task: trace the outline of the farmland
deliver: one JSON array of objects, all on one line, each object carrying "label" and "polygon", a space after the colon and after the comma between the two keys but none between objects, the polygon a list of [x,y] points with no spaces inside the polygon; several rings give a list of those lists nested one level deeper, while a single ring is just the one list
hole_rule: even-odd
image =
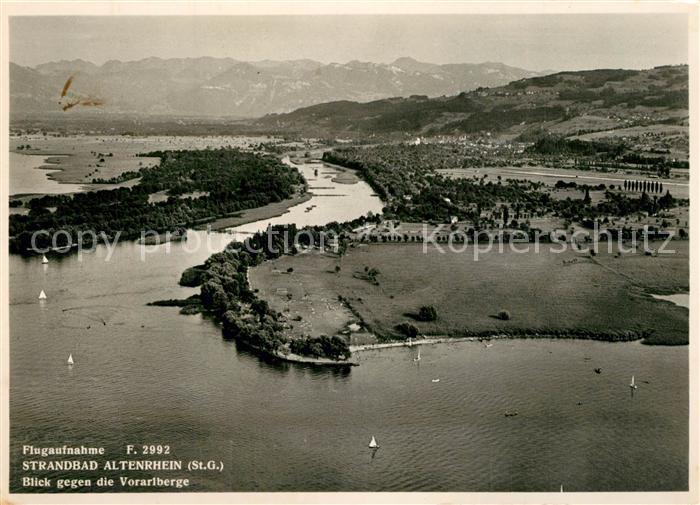
[{"label": "farmland", "polygon": [[549,186],[553,186],[560,180],[568,183],[575,182],[580,185],[596,186],[602,184],[608,187],[612,185],[616,187],[623,185],[625,181],[643,180],[658,181],[677,198],[688,199],[690,190],[688,170],[671,170],[671,178],[656,178],[650,179],[646,173],[628,170],[610,173],[603,173],[594,171],[545,167],[541,166],[515,167],[485,167],[475,168],[454,168],[436,170],[440,174],[454,178],[481,178],[485,176],[490,180],[525,180],[542,183]]},{"label": "farmland", "polygon": [[[688,241],[673,241],[668,248],[677,250],[675,254],[652,256],[630,253],[618,257],[603,251],[595,258],[571,250],[558,254],[543,250],[537,255],[529,243],[531,252],[520,254],[507,249],[483,254],[474,262],[473,245],[460,252],[439,252],[430,245],[427,255],[418,244],[388,244],[356,245],[342,258],[314,253],[283,257],[263,264],[249,271],[251,284],[273,309],[283,313],[296,334],[321,335],[340,331],[347,323],[363,321],[372,334],[380,339],[398,338],[395,325],[404,322],[414,323],[424,335],[451,335],[515,333],[594,332],[654,331],[645,343],[683,344],[688,342],[688,309],[651,299],[650,294],[688,291]],[[416,322],[412,316],[422,305],[434,305],[439,316],[435,322]],[[351,337],[351,343],[369,343],[367,333]],[[376,283],[368,281],[365,268],[377,269]],[[511,314],[510,320],[501,320],[495,317],[503,309]],[[348,304],[338,303],[340,295]]]}]

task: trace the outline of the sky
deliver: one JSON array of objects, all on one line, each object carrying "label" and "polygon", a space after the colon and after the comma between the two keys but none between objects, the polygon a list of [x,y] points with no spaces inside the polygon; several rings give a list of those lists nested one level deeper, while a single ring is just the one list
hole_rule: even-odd
[{"label": "sky", "polygon": [[208,56],[250,61],[267,59],[282,60],[308,58],[326,63],[356,60],[387,63],[404,56],[431,63],[462,63],[499,62],[530,70],[573,70],[599,68],[648,68],[659,65],[687,63],[687,21],[683,14],[559,15],[433,15],[260,16],[173,16],[169,17],[125,16],[20,16],[10,18],[10,60],[21,65],[32,66],[51,61],[81,59],[98,64],[114,59],[124,61],[137,60],[153,56],[163,58]]}]

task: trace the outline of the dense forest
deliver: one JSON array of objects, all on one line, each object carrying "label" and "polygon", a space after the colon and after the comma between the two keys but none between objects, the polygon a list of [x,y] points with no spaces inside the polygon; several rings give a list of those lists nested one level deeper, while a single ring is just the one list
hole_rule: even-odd
[{"label": "dense forest", "polygon": [[[510,213],[507,224],[522,228],[521,216],[526,214],[533,216],[555,215],[574,221],[597,218],[609,215],[624,216],[639,212],[654,213],[681,204],[668,191],[659,197],[660,188],[640,187],[641,194],[625,195],[619,187],[592,188],[605,190],[604,199],[594,205],[589,195],[590,186],[575,185],[581,192],[581,198],[554,199],[544,183],[525,180],[508,180],[481,178],[452,178],[438,174],[435,168],[442,168],[441,155],[452,162],[459,160],[452,149],[444,148],[397,144],[366,147],[344,147],[324,154],[324,160],[358,170],[360,174],[387,203],[383,213],[386,218],[404,221],[448,223],[454,217],[471,220],[477,229],[496,225],[494,217],[485,218],[483,210],[493,217],[503,205]],[[422,158],[429,153],[430,163],[421,163]]]},{"label": "dense forest", "polygon": [[609,142],[583,141],[576,139],[567,139],[563,137],[552,135],[543,135],[530,147],[526,151],[527,153],[549,155],[561,155],[559,154],[578,156],[598,156],[604,159],[613,159],[623,153],[625,149],[624,145],[619,142]]},{"label": "dense forest", "polygon": [[534,143],[525,150],[526,155],[534,157],[541,163],[551,162],[559,160],[558,166],[563,167],[567,166],[567,161],[573,160],[574,166],[587,169],[624,168],[632,168],[656,173],[662,177],[670,177],[670,168],[689,168],[689,163],[685,160],[671,159],[666,155],[641,154],[633,150],[623,141],[616,139],[596,141],[592,140],[584,141],[577,139],[569,139],[561,136],[544,133],[539,135],[534,139]]},{"label": "dense forest", "polygon": [[[344,360],[350,357],[350,351],[346,342],[337,336],[308,337],[292,341],[285,335],[282,314],[274,312],[264,300],[259,299],[250,288],[247,278],[247,269],[269,259],[277,258],[285,251],[296,252],[294,240],[299,230],[293,225],[273,226],[268,232],[260,232],[247,239],[245,243],[237,242],[230,243],[223,252],[212,255],[203,265],[195,266],[183,272],[180,283],[187,286],[200,286],[200,299],[202,307],[222,323],[224,338],[235,339],[273,356],[288,352],[311,357]],[[306,246],[317,242],[321,228],[315,228],[302,235],[307,238]],[[182,304],[186,310],[191,304],[191,300],[184,300]]]},{"label": "dense forest", "polygon": [[[23,253],[30,249],[32,233],[45,229],[48,233],[37,236],[37,246],[42,248],[50,246],[53,233],[62,229],[65,233],[57,236],[59,247],[67,245],[69,233],[73,244],[77,243],[79,233],[93,232],[106,234],[109,238],[136,239],[146,230],[165,232],[290,198],[304,187],[305,182],[298,172],[273,157],[226,148],[215,150],[153,152],[144,155],[161,157],[159,166],[144,168],[139,171],[140,183],[132,188],[122,188],[65,195],[50,195],[28,201],[30,212],[25,215],[10,215],[10,247],[12,252]],[[149,195],[164,190],[169,197],[166,201],[150,202]]]},{"label": "dense forest", "polygon": [[[482,210],[488,210],[503,202],[511,203],[518,212],[541,213],[549,211],[555,203],[542,189],[545,185],[528,181],[491,181],[484,179],[453,179],[437,174],[431,165],[416,163],[416,156],[407,153],[422,151],[418,146],[414,149],[409,146],[378,146],[367,148],[349,147],[335,150],[324,154],[325,160],[359,170],[362,176],[388,204],[384,211],[386,217],[409,221],[426,221],[449,222],[451,216],[470,219],[478,224]],[[394,157],[394,151],[404,155]]]}]

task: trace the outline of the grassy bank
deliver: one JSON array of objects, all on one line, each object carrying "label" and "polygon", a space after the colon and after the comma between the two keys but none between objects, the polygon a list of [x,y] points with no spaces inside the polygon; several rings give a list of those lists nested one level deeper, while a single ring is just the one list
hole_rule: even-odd
[{"label": "grassy bank", "polygon": [[[559,254],[547,252],[520,254],[508,251],[483,254],[474,262],[471,246],[461,253],[431,250],[424,255],[420,244],[378,244],[353,247],[343,258],[317,254],[283,257],[256,267],[250,271],[251,287],[259,289],[259,296],[293,322],[292,331],[314,335],[328,333],[332,324],[337,332],[350,321],[361,322],[379,341],[401,338],[395,327],[403,321],[415,325],[422,334],[459,337],[501,335],[516,337],[561,337],[603,340],[633,340],[643,338],[645,344],[688,344],[688,310],[652,299],[648,294],[688,291],[688,241],[676,241],[671,244],[677,253],[653,257],[630,253],[617,257],[603,252],[594,258],[570,251]],[[437,308],[438,318],[432,322],[416,321],[414,315],[423,304]],[[368,282],[364,267],[378,269],[377,283]],[[511,317],[504,321],[496,316],[502,310],[508,311]],[[339,295],[347,304],[338,303]]]}]

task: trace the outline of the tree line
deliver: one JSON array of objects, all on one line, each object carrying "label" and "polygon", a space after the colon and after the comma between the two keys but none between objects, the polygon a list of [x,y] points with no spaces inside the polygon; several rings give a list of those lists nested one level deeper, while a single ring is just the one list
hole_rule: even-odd
[{"label": "tree line", "polygon": [[[557,199],[552,197],[544,183],[525,180],[493,180],[484,175],[480,177],[454,178],[436,173],[436,167],[442,167],[441,152],[450,164],[456,161],[454,149],[442,146],[424,147],[405,144],[394,144],[365,147],[355,146],[339,148],[324,154],[324,160],[357,170],[359,174],[387,203],[383,211],[384,218],[412,222],[449,223],[453,217],[473,222],[477,230],[496,226],[500,223],[527,231],[529,222],[522,220],[522,216],[552,215],[575,221],[612,215],[623,216],[641,212],[653,214],[684,202],[675,199],[668,191],[662,196],[657,196],[665,189],[659,181],[626,181],[623,186],[628,191],[638,187],[642,194],[638,197],[629,197],[603,184],[593,186],[557,181],[556,188],[577,188],[583,191],[582,198]],[[590,194],[592,189],[605,191],[603,200],[593,204]],[[430,162],[421,163],[426,155],[430,157]]]},{"label": "tree line", "polygon": [[658,181],[653,181],[625,180],[623,188],[628,191],[638,191],[654,193],[663,193],[663,184]]},{"label": "tree line", "polygon": [[[247,279],[247,269],[266,260],[277,258],[285,251],[296,252],[294,240],[300,230],[293,224],[273,226],[265,232],[259,232],[247,239],[247,243],[231,242],[223,252],[212,255],[203,265],[195,266],[183,272],[180,283],[187,286],[200,286],[200,298],[202,306],[221,323],[224,338],[234,339],[272,356],[288,352],[311,357],[343,360],[350,357],[349,347],[341,337],[333,336],[307,337],[291,340],[286,335],[281,313],[273,311],[267,302],[259,298],[251,289]],[[309,232],[302,235],[308,238],[304,245],[320,244],[321,227],[304,229]]]}]

